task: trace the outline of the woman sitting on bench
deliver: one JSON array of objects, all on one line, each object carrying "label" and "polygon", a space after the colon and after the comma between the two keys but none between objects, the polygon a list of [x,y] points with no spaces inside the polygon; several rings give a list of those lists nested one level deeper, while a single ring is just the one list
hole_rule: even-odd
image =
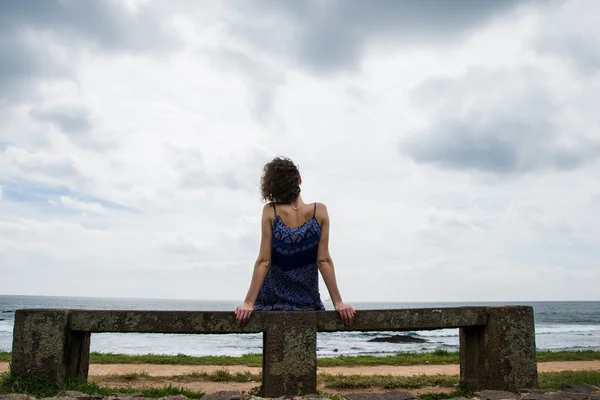
[{"label": "woman sitting on bench", "polygon": [[236,319],[241,326],[248,321],[253,311],[293,311],[326,310],[320,298],[318,280],[318,271],[320,271],[336,310],[347,325],[351,324],[356,313],[352,306],[344,304],[337,286],[333,262],[328,250],[329,234],[329,218],[326,206],[321,203],[305,204],[300,195],[302,181],[298,168],[290,159],[278,157],[264,166],[261,182],[261,191],[263,199],[269,203],[264,206],[262,213],[262,234],[259,254],[255,264],[251,282],[244,303],[235,310]]}]

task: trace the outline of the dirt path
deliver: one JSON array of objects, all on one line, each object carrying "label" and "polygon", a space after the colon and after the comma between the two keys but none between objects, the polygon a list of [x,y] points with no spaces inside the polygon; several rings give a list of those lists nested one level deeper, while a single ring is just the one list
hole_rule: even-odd
[{"label": "dirt path", "polygon": [[[261,372],[261,367],[233,366],[196,366],[174,365],[136,364],[90,364],[89,381],[101,386],[112,387],[160,388],[170,384],[174,387],[180,387],[190,390],[207,393],[213,393],[219,391],[242,391],[246,392],[261,384],[258,382],[210,382],[190,380],[178,381],[168,379],[169,376],[190,374],[196,372],[213,372],[217,370],[227,370],[233,373],[248,371],[255,373]],[[416,365],[414,366],[368,366],[346,367],[333,367],[319,368],[317,372],[324,373],[350,375],[391,375],[400,376],[445,374],[446,375],[459,375],[459,365]],[[588,370],[600,370],[600,360],[594,361],[578,361],[548,362],[538,363],[538,372],[557,372],[571,370],[575,371]],[[141,377],[131,380],[114,377],[120,375],[130,374],[136,372],[144,372],[151,376],[165,377],[165,380],[148,379]],[[418,394],[431,391],[436,392],[449,392],[450,388],[431,387],[408,391]],[[0,363],[0,373],[8,371],[8,363]],[[321,387],[319,388],[331,393],[346,393],[350,391],[337,391]],[[381,389],[368,389],[361,392],[379,392]]]},{"label": "dirt path", "polygon": [[[234,382],[219,382],[187,381],[183,382],[166,380],[156,381],[145,379],[137,379],[134,381],[115,380],[110,378],[99,376],[92,376],[89,381],[102,387],[121,388],[162,388],[167,385],[197,392],[201,392],[208,394],[223,391],[231,391],[248,392],[260,385],[260,382],[246,382],[242,383]],[[424,387],[416,389],[400,389],[403,391],[410,392],[416,395],[429,392],[442,393],[450,393],[454,389],[443,387]],[[322,384],[318,386],[318,390],[334,394],[345,394],[353,392],[353,390],[340,390],[327,388]],[[377,388],[364,388],[356,391],[371,393],[381,393],[389,390]]]},{"label": "dirt path", "polygon": [[[157,365],[153,364],[90,364],[89,376],[121,375],[138,372],[145,372],[152,376],[166,376],[183,375],[202,372],[213,372],[217,370],[227,370],[233,373],[248,371],[255,373],[261,372],[261,367],[249,367],[240,365],[228,366]],[[317,372],[324,373],[350,375],[389,375],[402,376],[443,374],[448,375],[455,375],[459,373],[459,365],[415,365],[413,366],[367,366],[345,367],[327,367],[319,368]],[[569,370],[600,370],[600,360],[592,361],[576,361],[544,362],[538,363],[538,372],[557,372]],[[0,373],[8,371],[8,362],[0,363]]]},{"label": "dirt path", "polygon": [[[142,378],[138,378],[133,381],[125,381],[110,377],[111,374],[122,374],[145,371],[152,376],[182,375],[197,372],[212,372],[216,370],[227,370],[233,373],[247,371],[258,373],[261,369],[257,367],[237,366],[200,366],[134,365],[107,365],[91,364],[90,369],[90,381],[102,386],[113,387],[162,387],[169,384],[198,392],[211,393],[222,391],[240,391],[247,392],[259,385],[261,382],[246,382],[242,383],[230,382],[208,382],[188,380],[180,381],[171,381],[167,379],[158,381]],[[459,365],[416,365],[414,366],[381,366],[335,367],[319,368],[318,372],[334,374],[385,375],[407,376],[425,374],[429,375],[442,374],[459,374]],[[538,363],[538,371],[543,372],[555,372],[569,370],[600,370],[600,360],[595,361],[553,362]],[[437,387],[424,387],[417,389],[405,390],[416,395],[429,392],[451,392],[453,388]],[[338,390],[327,388],[323,385],[319,385],[320,390],[335,394],[347,394],[353,390]],[[359,392],[383,392],[383,389],[372,388],[370,389],[360,389]]]}]

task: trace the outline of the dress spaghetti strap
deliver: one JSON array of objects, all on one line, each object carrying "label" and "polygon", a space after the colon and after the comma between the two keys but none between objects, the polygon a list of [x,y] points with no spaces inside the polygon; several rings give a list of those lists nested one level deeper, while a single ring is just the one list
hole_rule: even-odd
[{"label": "dress spaghetti strap", "polygon": [[271,203],[273,207],[274,211],[274,216],[277,217],[276,208],[274,201],[273,203]]},{"label": "dress spaghetti strap", "polygon": [[313,218],[317,217],[316,216],[316,201],[314,204]]}]

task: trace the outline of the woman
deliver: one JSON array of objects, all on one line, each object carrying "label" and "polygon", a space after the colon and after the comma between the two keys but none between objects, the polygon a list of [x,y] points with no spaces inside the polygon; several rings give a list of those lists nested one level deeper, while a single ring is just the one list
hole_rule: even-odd
[{"label": "woman", "polygon": [[320,298],[318,283],[318,271],[320,271],[336,310],[347,325],[351,324],[356,313],[352,306],[344,304],[337,286],[333,262],[329,253],[329,217],[325,205],[321,203],[304,204],[300,193],[301,177],[298,169],[290,159],[278,157],[265,165],[261,182],[261,191],[263,199],[269,203],[263,207],[262,218],[262,234],[259,254],[255,264],[250,286],[243,305],[236,308],[235,313],[238,322],[241,326],[248,321],[253,311],[267,311],[324,310],[325,308]]}]

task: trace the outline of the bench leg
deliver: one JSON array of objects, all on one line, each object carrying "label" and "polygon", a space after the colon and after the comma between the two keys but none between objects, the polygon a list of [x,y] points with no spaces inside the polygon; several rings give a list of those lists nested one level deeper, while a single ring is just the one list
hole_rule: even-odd
[{"label": "bench leg", "polygon": [[460,379],[475,390],[491,389],[512,391],[514,392],[522,388],[536,388],[538,384],[537,373],[534,321],[533,309],[528,306],[498,307],[490,309],[487,325],[481,326],[460,328]]},{"label": "bench leg", "polygon": [[35,379],[51,383],[63,383],[68,379],[87,379],[87,373],[89,365],[90,332],[71,332],[69,328],[69,310],[17,310],[15,316],[11,370],[11,374],[17,377]]},{"label": "bench leg", "polygon": [[275,397],[312,394],[316,393],[316,312],[270,312],[267,330],[263,334],[263,378],[262,397]]},{"label": "bench leg", "polygon": [[90,343],[91,336],[90,332],[85,332],[71,331],[68,340],[68,345],[67,378],[87,381],[89,369]]}]

